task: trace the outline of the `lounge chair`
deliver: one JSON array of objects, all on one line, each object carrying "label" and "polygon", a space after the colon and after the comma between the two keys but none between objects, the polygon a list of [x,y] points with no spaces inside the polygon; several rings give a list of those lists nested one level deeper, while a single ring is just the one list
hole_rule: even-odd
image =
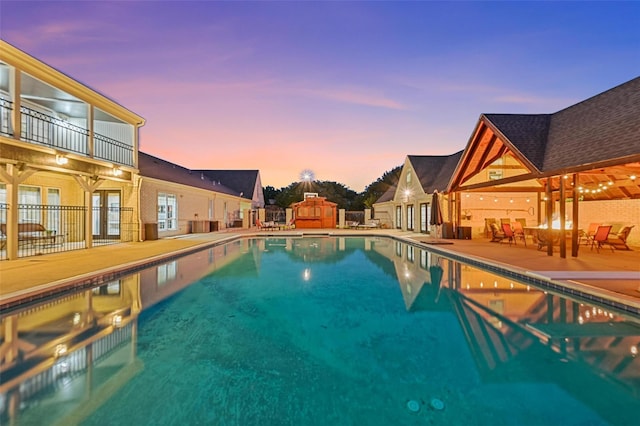
[{"label": "lounge chair", "polygon": [[491,224],[490,222],[490,229],[492,234],[492,238],[489,242],[500,242],[504,239],[507,238],[503,231],[500,230],[496,222],[492,222]]},{"label": "lounge chair", "polygon": [[369,223],[363,224],[358,224],[357,227],[359,229],[375,229],[380,228],[379,220],[373,219],[368,222]]},{"label": "lounge chair", "polygon": [[276,222],[272,221],[268,221],[263,222],[258,219],[256,221],[256,225],[259,229],[260,230],[279,230],[279,226]]},{"label": "lounge chair", "polygon": [[621,250],[630,250],[630,249],[626,242],[631,230],[635,225],[624,226],[615,234],[610,233],[607,239],[606,243],[615,248]]},{"label": "lounge chair", "polygon": [[[494,230],[492,226],[492,225],[497,223],[496,219],[494,218],[485,218],[485,232],[486,236],[491,236],[494,234]],[[496,229],[499,231],[500,227]]]},{"label": "lounge chair", "polygon": [[605,226],[599,226],[596,231],[593,238],[591,246],[591,251],[595,245],[598,254],[600,248],[607,244],[608,244],[613,252],[615,247],[607,241],[610,231],[612,227],[610,224]]},{"label": "lounge chair", "polygon": [[295,219],[293,218],[291,218],[289,222],[284,225],[283,225],[279,228],[286,230],[290,230],[295,228]]}]

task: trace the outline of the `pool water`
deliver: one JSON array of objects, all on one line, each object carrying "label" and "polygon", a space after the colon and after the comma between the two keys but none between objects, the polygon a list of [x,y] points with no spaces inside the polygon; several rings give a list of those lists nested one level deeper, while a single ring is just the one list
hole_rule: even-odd
[{"label": "pool water", "polygon": [[[528,285],[456,263],[420,248],[384,238],[306,238],[242,240],[217,250],[191,255],[197,261],[179,260],[152,268],[153,274],[139,273],[142,310],[132,324],[110,358],[96,359],[92,374],[105,376],[84,401],[82,413],[67,399],[76,414],[71,416],[58,404],[60,424],[109,425],[570,425],[631,424],[637,419],[640,368],[627,342],[640,342],[640,328],[631,320],[600,309],[549,295]],[[199,279],[146,304],[145,295],[162,292],[191,272],[199,261],[211,266]],[[557,340],[548,335],[568,328],[567,319],[577,318],[575,326],[584,326],[585,315],[590,325],[606,326],[606,333],[576,335],[576,327]],[[42,424],[44,410],[36,405],[22,413],[16,424]],[[88,381],[82,371],[57,384],[58,395]],[[619,342],[603,352],[603,339]],[[129,374],[114,359],[127,359]],[[557,323],[553,318],[564,311]]]}]

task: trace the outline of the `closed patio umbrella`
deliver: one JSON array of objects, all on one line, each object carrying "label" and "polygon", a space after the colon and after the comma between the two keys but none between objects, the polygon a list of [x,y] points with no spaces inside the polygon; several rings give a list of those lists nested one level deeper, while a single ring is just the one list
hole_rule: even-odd
[{"label": "closed patio umbrella", "polygon": [[439,197],[437,190],[433,194],[432,198],[431,215],[430,220],[430,224],[436,226],[436,237],[438,232],[439,227],[443,224],[443,220],[442,213],[440,206]]}]

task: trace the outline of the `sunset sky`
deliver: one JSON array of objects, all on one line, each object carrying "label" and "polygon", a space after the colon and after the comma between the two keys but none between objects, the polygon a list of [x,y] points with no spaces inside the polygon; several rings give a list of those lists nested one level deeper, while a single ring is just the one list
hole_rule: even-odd
[{"label": "sunset sky", "polygon": [[316,179],[340,182],[358,192],[410,155],[448,155],[465,147],[481,113],[553,113],[640,75],[640,2],[365,2],[67,1],[0,1],[0,38],[98,91],[146,119],[141,132],[140,150],[192,169],[260,169],[263,185],[279,188],[299,180],[302,169],[314,170]]}]

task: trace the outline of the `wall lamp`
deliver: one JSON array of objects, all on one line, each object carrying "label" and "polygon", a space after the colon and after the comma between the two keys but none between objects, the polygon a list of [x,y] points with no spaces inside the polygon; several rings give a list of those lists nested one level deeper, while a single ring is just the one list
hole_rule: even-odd
[{"label": "wall lamp", "polygon": [[67,158],[63,155],[56,155],[56,156],[55,160],[58,165],[64,165],[68,163],[68,158]]},{"label": "wall lamp", "polygon": [[117,176],[121,176],[123,172],[122,171],[122,170],[117,167],[113,167],[113,175],[117,177]]}]

